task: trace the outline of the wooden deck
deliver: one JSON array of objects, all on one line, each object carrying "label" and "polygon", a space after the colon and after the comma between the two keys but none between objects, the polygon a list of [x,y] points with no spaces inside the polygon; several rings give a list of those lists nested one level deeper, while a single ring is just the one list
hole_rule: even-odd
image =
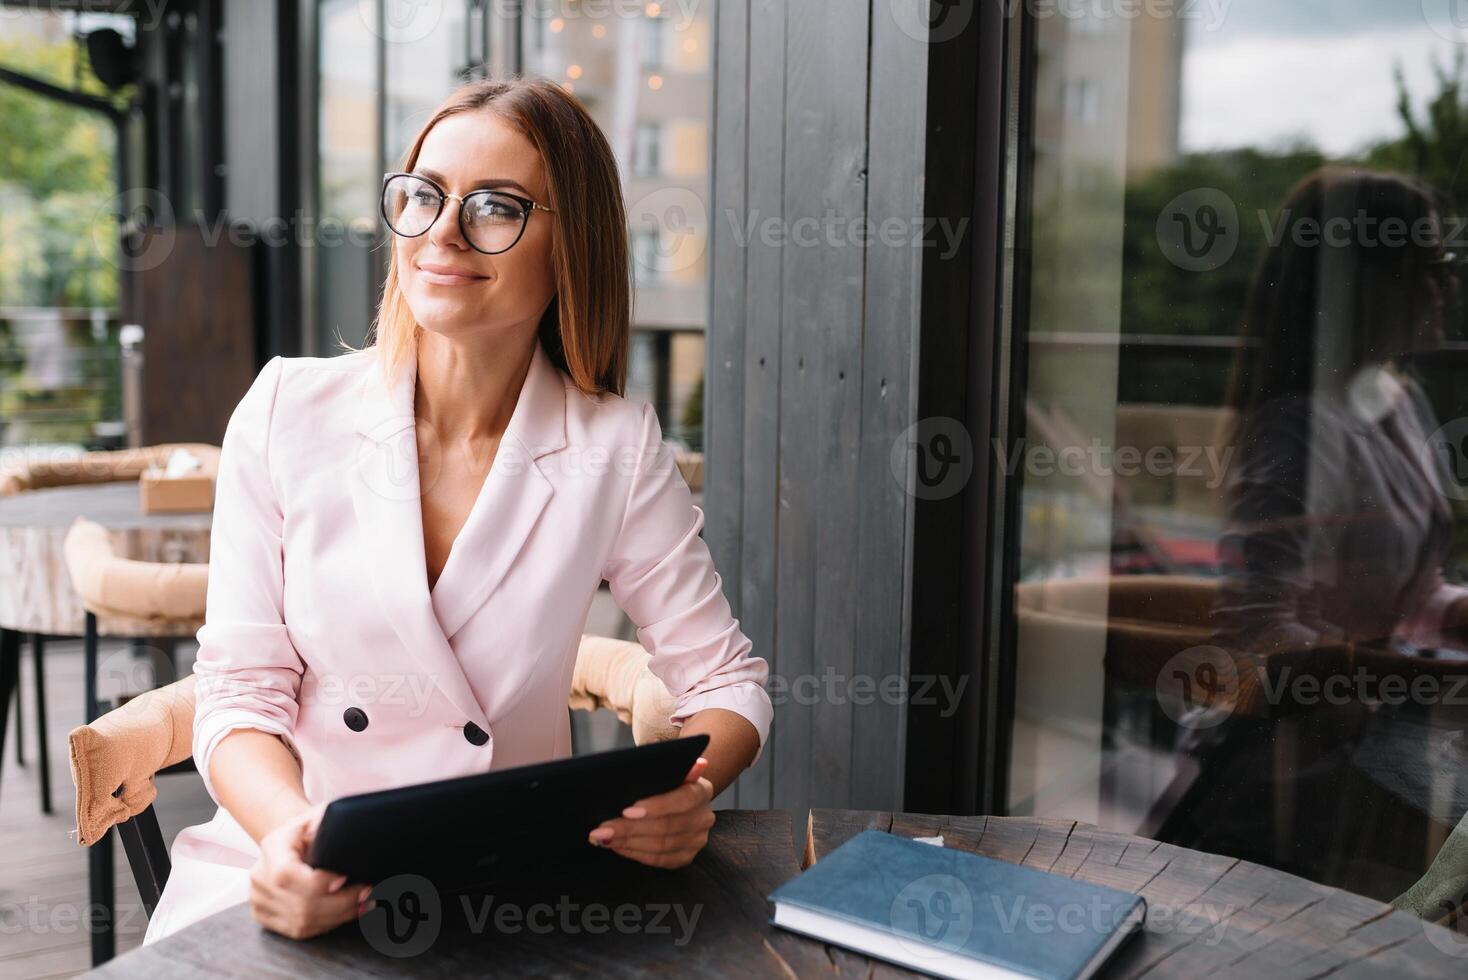
[{"label": "wooden deck", "polygon": [[[74,842],[74,802],[67,753],[67,733],[83,720],[83,677],[81,641],[52,640],[46,647],[46,697],[54,814],[41,815],[33,681],[28,637],[23,648],[21,683],[25,766],[16,763],[14,724],[9,730],[0,769],[0,977],[4,980],[75,976],[90,967],[90,936],[85,923],[88,906],[86,851]],[[195,773],[159,778],[158,818],[169,844],[180,829],[211,819],[215,808]],[[119,921],[117,947],[119,954],[140,944],[147,922],[121,845],[114,847]],[[630,731],[609,712],[573,714],[573,741],[578,751],[592,751],[630,744]],[[604,587],[595,599],[584,630],[599,635],[633,638],[631,627]],[[127,643],[102,643],[103,663],[111,653],[126,656]],[[180,643],[179,655],[185,670],[192,663],[194,643]],[[103,676],[98,695],[104,699],[116,696]]]},{"label": "wooden deck", "polygon": [[[86,851],[74,842],[74,802],[66,748],[66,734],[82,720],[83,683],[80,641],[50,641],[46,650],[47,714],[54,814],[41,815],[33,683],[28,641],[22,666],[25,767],[16,764],[14,725],[9,732],[0,771],[0,977],[31,978],[73,976],[90,966],[90,938],[86,923],[88,904]],[[192,774],[160,778],[158,815],[168,841],[182,828],[211,818],[215,808],[198,778]],[[115,847],[118,920],[117,945],[120,952],[139,945],[147,923],[121,846]],[[126,650],[126,644],[103,644],[103,652]],[[103,689],[99,694],[106,698],[116,693]],[[181,651],[191,660],[191,649]]]}]

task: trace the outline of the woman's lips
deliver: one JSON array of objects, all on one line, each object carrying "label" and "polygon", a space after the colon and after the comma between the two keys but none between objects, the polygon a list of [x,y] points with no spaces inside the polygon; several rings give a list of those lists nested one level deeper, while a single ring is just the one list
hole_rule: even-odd
[{"label": "woman's lips", "polygon": [[421,265],[416,268],[423,281],[432,284],[449,286],[464,285],[485,281],[490,277],[453,270],[448,267],[428,265]]}]

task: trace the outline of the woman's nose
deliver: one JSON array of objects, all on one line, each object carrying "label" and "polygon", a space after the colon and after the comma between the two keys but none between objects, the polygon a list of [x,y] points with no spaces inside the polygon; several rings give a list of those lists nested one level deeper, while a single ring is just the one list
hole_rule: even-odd
[{"label": "woman's nose", "polygon": [[457,198],[446,196],[441,210],[429,232],[429,239],[435,245],[441,247],[456,247],[467,250],[469,247],[463,236],[459,219],[461,203]]}]

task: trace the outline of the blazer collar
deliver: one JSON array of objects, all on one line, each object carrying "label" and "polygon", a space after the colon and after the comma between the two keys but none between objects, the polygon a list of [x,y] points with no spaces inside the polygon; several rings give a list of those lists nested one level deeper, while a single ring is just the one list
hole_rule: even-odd
[{"label": "blazer collar", "polygon": [[387,384],[376,360],[368,366],[356,415],[356,430],[361,436],[351,488],[353,504],[369,559],[380,606],[404,644],[444,695],[471,721],[488,731],[487,713],[492,713],[492,692],[476,692],[463,670],[451,641],[467,621],[489,599],[512,566],[555,490],[536,460],[566,446],[565,419],[568,377],[552,363],[537,337],[528,372],[495,459],[432,591],[427,584],[414,404],[417,370],[416,352],[411,354],[395,380]]}]

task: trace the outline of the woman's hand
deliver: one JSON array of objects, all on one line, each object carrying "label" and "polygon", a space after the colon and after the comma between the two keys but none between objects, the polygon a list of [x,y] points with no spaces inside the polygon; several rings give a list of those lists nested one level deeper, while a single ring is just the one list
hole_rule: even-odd
[{"label": "woman's hand", "polygon": [[714,825],[715,817],[710,805],[714,795],[712,783],[702,775],[709,761],[701,756],[694,764],[681,786],[674,790],[638,801],[624,810],[622,818],[609,820],[590,832],[589,841],[595,845],[608,847],[618,854],[654,867],[676,868],[688,865],[707,842],[710,828]]},{"label": "woman's hand", "polygon": [[324,804],[315,806],[266,834],[260,841],[261,856],[252,869],[250,880],[250,905],[254,919],[267,929],[293,939],[304,939],[324,933],[356,918],[371,892],[371,886],[346,888],[346,877],[311,868],[305,860],[325,808]]}]

